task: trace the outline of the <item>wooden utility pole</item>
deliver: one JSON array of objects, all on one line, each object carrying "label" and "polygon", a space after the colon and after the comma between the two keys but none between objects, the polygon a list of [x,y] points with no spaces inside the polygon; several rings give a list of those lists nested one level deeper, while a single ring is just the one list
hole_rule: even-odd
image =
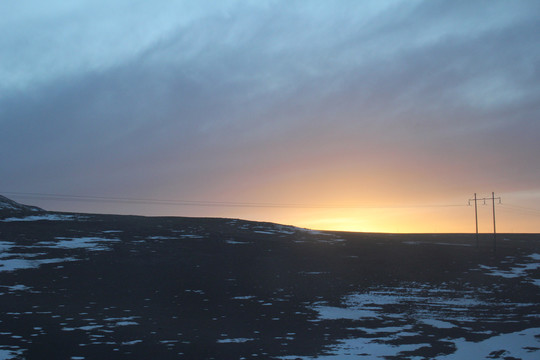
[{"label": "wooden utility pole", "polygon": [[474,194],[474,198],[468,200],[470,206],[471,201],[474,201],[475,209],[475,216],[476,232],[475,236],[476,242],[476,246],[478,249],[479,245],[478,223],[477,206],[477,202],[481,200],[482,201],[486,204],[486,200],[492,200],[493,216],[493,250],[495,253],[496,249],[496,228],[495,205],[495,200],[498,200],[500,205],[501,201],[501,198],[499,197],[496,198],[494,195],[494,192],[492,192],[492,197],[490,198],[486,198],[478,199],[476,193]]},{"label": "wooden utility pole", "polygon": [[474,201],[475,217],[476,232],[475,235],[476,246],[478,249],[479,245],[479,241],[478,226],[477,206],[477,195],[478,194],[474,193],[474,198],[468,200],[468,204],[470,205],[471,201]]},{"label": "wooden utility pole", "polygon": [[[492,196],[493,210],[493,227],[494,231],[493,240],[493,247],[494,253],[496,250],[496,230],[495,211],[495,199],[494,192],[492,192]],[[499,204],[501,200],[499,196]]]},{"label": "wooden utility pole", "polygon": [[479,245],[478,227],[478,223],[477,206],[477,195],[475,192],[474,196],[475,210],[475,217],[476,231],[476,235],[475,237],[476,241],[476,246],[478,249]]}]

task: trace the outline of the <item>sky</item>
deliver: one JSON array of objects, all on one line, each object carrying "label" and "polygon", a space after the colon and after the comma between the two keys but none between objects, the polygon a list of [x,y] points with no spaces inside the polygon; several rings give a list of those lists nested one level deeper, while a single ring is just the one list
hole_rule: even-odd
[{"label": "sky", "polygon": [[[467,204],[472,197],[500,197],[503,203],[496,205],[498,232],[540,232],[540,1],[423,0],[303,1],[126,1],[79,0],[23,1],[0,1],[0,195],[51,210],[129,214],[222,217],[276,222],[317,229],[384,232],[474,232],[474,207]],[[492,207],[481,202],[479,209],[480,232],[493,231]]]}]

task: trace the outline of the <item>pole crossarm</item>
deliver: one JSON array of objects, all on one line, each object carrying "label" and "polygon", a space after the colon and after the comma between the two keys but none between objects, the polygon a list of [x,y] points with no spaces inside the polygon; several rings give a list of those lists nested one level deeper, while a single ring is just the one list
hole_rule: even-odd
[{"label": "pole crossarm", "polygon": [[486,205],[486,201],[491,201],[498,200],[498,204],[502,204],[502,202],[501,197],[486,197],[482,198],[474,198],[468,199],[468,204],[470,207],[471,203],[471,202],[482,201],[484,202],[484,205]]}]

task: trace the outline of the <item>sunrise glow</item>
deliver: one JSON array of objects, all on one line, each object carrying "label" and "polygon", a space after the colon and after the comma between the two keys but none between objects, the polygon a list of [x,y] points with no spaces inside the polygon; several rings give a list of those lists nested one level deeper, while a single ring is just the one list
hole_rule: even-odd
[{"label": "sunrise glow", "polygon": [[[289,2],[277,1],[162,2],[117,2],[109,8],[99,2],[1,3],[0,12],[9,15],[0,25],[4,40],[0,42],[0,152],[1,194],[51,210],[64,211],[148,215],[223,217],[275,222],[317,229],[378,232],[474,232],[474,219],[467,201],[476,193],[485,198],[493,192],[502,198],[497,225],[500,232],[540,232],[540,141],[538,68],[540,49],[535,34],[539,33],[538,6],[534,1],[480,3],[416,1]],[[480,231],[493,231],[489,204],[481,205]]]}]

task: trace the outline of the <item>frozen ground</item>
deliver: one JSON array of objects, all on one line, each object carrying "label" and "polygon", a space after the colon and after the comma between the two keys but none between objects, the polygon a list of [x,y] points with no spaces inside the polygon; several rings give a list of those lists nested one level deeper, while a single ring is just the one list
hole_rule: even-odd
[{"label": "frozen ground", "polygon": [[469,235],[393,235],[314,232],[289,226],[222,219],[146,218],[111,216],[44,215],[47,219],[34,217],[24,221],[0,221],[0,339],[0,359],[176,359],[180,358],[219,359],[540,359],[540,235],[508,235],[495,255],[488,244],[477,249]]},{"label": "frozen ground", "polygon": [[[431,348],[432,342],[426,342],[434,332],[447,333],[440,341],[450,348],[455,349],[453,354],[437,357],[443,359],[493,359],[497,354],[522,359],[536,359],[540,357],[540,327],[533,327],[518,331],[496,335],[495,330],[489,330],[491,324],[516,323],[516,313],[529,313],[525,317],[533,321],[524,321],[529,326],[536,326],[538,318],[537,304],[503,302],[491,298],[492,290],[488,288],[475,288],[471,286],[460,290],[444,285],[439,289],[426,284],[406,283],[398,287],[372,289],[366,293],[352,294],[345,297],[340,307],[334,307],[317,304],[312,308],[318,312],[318,321],[339,320],[349,320],[353,323],[365,323],[380,321],[384,324],[378,328],[358,326],[350,329],[363,335],[355,338],[346,338],[327,348],[328,355],[315,357],[322,359],[339,359],[403,357],[421,359],[422,348]],[[472,336],[475,340],[466,340]],[[287,359],[299,357],[283,357]]]},{"label": "frozen ground", "polygon": [[18,222],[39,221],[65,221],[80,220],[85,217],[81,217],[73,215],[51,214],[46,214],[44,215],[34,215],[22,217],[13,217],[2,219],[0,219],[0,222]]}]

